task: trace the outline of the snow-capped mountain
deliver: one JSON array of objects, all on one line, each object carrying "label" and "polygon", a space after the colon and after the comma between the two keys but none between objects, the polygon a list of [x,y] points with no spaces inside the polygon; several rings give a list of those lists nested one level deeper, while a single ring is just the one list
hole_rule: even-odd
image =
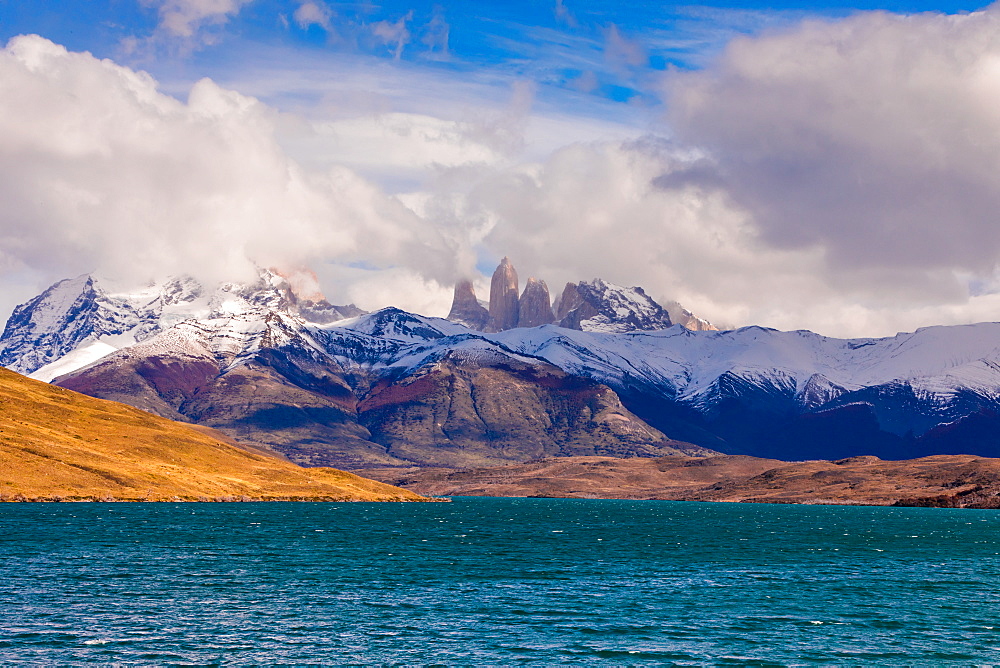
[{"label": "snow-capped mountain", "polygon": [[624,287],[599,279],[567,285],[556,305],[556,314],[561,327],[590,332],[610,332],[619,333],[635,331],[649,331],[667,328],[673,324],[667,311],[652,299],[639,287]]},{"label": "snow-capped mountain", "polygon": [[45,381],[86,366],[118,350],[132,346],[181,323],[201,322],[217,341],[213,348],[241,348],[271,312],[321,325],[365,313],[353,305],[334,306],[325,301],[308,301],[297,298],[285,277],[271,270],[261,270],[259,280],[251,284],[223,283],[210,292],[191,277],[175,277],[163,283],[127,292],[113,292],[102,287],[99,279],[86,275],[60,281],[35,298],[15,309],[0,337],[0,365]]},{"label": "snow-capped mountain", "polygon": [[611,311],[580,318],[592,331],[549,325],[484,333],[444,319],[424,317],[391,308],[364,315],[319,299],[302,300],[279,274],[265,271],[253,285],[226,284],[208,291],[187,278],[128,295],[106,292],[89,276],[59,283],[15,311],[0,342],[3,364],[87,393],[130,403],[162,415],[218,427],[241,439],[268,445],[305,464],[471,466],[557,454],[661,455],[688,447],[678,441],[723,451],[793,459],[834,458],[867,453],[894,459],[948,451],[1000,456],[1000,323],[928,328],[883,339],[833,339],[805,331],[783,332],[754,326],[731,331],[692,331],[678,325],[650,331],[601,331],[614,317],[644,328],[662,322],[659,307],[640,290],[624,290],[598,280],[588,284]]},{"label": "snow-capped mountain", "polygon": [[417,316],[393,308],[366,315],[354,308],[333,307],[321,297],[304,301],[281,275],[262,270],[260,280],[248,285],[227,283],[208,290],[187,278],[123,295],[110,293],[91,277],[60,283],[19,309],[0,344],[10,363],[33,375],[91,395],[125,402],[164,416],[217,427],[242,440],[271,447],[303,464],[344,466],[430,464],[481,465],[560,454],[659,455],[704,449],[674,442],[626,410],[614,392],[599,383],[566,373],[537,357],[523,355],[447,320]]},{"label": "snow-capped mountain", "polygon": [[[711,323],[697,317],[676,302],[670,302],[665,309],[638,287],[625,287],[599,279],[568,284],[552,305],[546,281],[529,277],[522,293],[518,294],[518,273],[509,258],[504,257],[492,276],[488,309],[478,301],[471,280],[460,280],[456,283],[452,306],[447,319],[478,331],[492,332],[554,324],[581,331],[612,332],[652,331],[669,327],[676,322],[691,330],[717,330]],[[678,316],[673,320],[672,312]]]}]

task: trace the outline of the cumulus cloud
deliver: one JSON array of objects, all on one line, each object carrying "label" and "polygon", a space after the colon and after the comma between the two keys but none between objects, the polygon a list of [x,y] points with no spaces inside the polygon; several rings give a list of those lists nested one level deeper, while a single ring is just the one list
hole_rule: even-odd
[{"label": "cumulus cloud", "polygon": [[269,266],[365,261],[371,268],[403,267],[446,284],[453,276],[452,251],[438,233],[399,201],[344,166],[309,172],[288,157],[275,139],[276,112],[257,101],[203,79],[192,88],[186,103],[160,93],[152,77],[85,54],[75,53],[35,35],[14,38],[0,54],[0,194],[5,204],[0,216],[0,266],[13,273],[27,266],[52,280],[98,269],[125,279],[141,280],[184,271],[213,280],[246,274],[253,263]]},{"label": "cumulus cloud", "polygon": [[[6,286],[30,284],[29,268],[51,280],[95,269],[136,278],[179,271],[230,276],[258,264],[315,267],[332,300],[374,308],[391,304],[439,316],[446,312],[451,280],[510,255],[522,276],[538,275],[557,292],[563,282],[598,277],[643,288],[660,300],[675,300],[713,322],[813,329],[829,335],[881,335],[925,325],[995,319],[1000,311],[1000,184],[1000,17],[994,8],[963,16],[862,13],[839,22],[807,22],[782,33],[736,40],[708,69],[671,75],[667,85],[670,132],[623,141],[621,128],[535,104],[536,84],[477,76],[476,81],[440,78],[383,59],[380,70],[348,65],[334,77],[321,67],[279,72],[272,85],[322,91],[323,100],[304,119],[204,79],[183,102],[161,93],[150,76],[58,46],[38,37],[17,37],[0,54],[0,268]],[[609,28],[606,53],[624,69],[645,62],[643,49]],[[410,41],[409,17],[369,27],[398,56]],[[349,102],[358,91],[378,96],[378,104]],[[496,93],[508,85],[509,101]]]},{"label": "cumulus cloud", "polygon": [[[914,299],[892,285],[893,272],[887,269],[874,283],[844,287],[816,269],[827,263],[826,250],[816,245],[798,248],[775,245],[762,234],[751,213],[734,200],[723,183],[705,178],[706,162],[693,151],[660,138],[648,137],[628,142],[596,142],[566,146],[541,163],[500,170],[485,167],[473,179],[466,168],[466,181],[475,183],[459,196],[453,194],[436,202],[438,220],[450,218],[440,212],[446,209],[487,261],[495,262],[504,255],[510,256],[522,277],[532,275],[545,279],[555,292],[565,283],[599,277],[625,285],[640,285],[661,302],[677,300],[700,316],[724,325],[762,324],[783,329],[810,329],[834,336],[888,335],[930,324],[954,324],[996,318],[990,314],[1000,307],[1000,294],[983,294],[970,298],[966,292],[943,290]],[[944,285],[957,285],[954,271],[933,272],[933,279]]]},{"label": "cumulus cloud", "polygon": [[517,153],[524,147],[525,135],[535,97],[536,87],[534,83],[528,80],[517,80],[512,83],[510,97],[507,104],[495,112],[470,119],[466,126],[465,135],[476,142],[488,146],[502,154],[512,155]]},{"label": "cumulus cloud", "polygon": [[829,283],[858,293],[866,300],[890,299],[908,308],[931,303],[956,304],[969,299],[967,277],[993,276],[1000,257],[1000,64],[1000,6],[965,15],[862,13],[838,22],[809,21],[781,34],[734,40],[710,69],[675,75],[669,83],[670,120],[680,139],[704,149],[716,167],[688,177],[714,184],[722,179],[733,198],[749,212],[762,241],[772,248],[799,251],[813,250],[823,258],[815,270]]},{"label": "cumulus cloud", "polygon": [[[556,290],[564,283],[598,277],[628,285],[641,285],[661,299],[676,299],[717,320],[737,307],[744,308],[744,297],[752,304],[754,294],[801,274],[812,259],[795,253],[770,249],[760,244],[742,212],[731,205],[724,192],[693,189],[665,192],[652,183],[667,170],[683,168],[687,161],[665,142],[651,138],[633,142],[599,142],[566,146],[541,164],[516,166],[504,171],[485,170],[476,184],[460,199],[450,202],[459,209],[454,217],[480,229],[482,245],[496,257],[510,255],[522,275],[542,277]],[[784,278],[765,270],[771,265],[788,267]]]}]

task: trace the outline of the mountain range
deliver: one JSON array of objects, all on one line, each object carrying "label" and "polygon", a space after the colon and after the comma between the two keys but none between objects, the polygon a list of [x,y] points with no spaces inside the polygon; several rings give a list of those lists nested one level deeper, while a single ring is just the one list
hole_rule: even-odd
[{"label": "mountain range", "polygon": [[757,326],[718,332],[677,305],[665,309],[643,291],[598,280],[568,284],[552,305],[544,281],[532,278],[520,294],[514,266],[505,258],[494,274],[489,302],[479,302],[469,281],[458,282],[449,319],[425,317],[389,307],[373,313],[331,304],[300,278],[262,269],[258,281],[206,287],[190,278],[178,278],[137,291],[112,292],[90,275],[60,282],[15,310],[0,338],[0,364],[77,391],[130,404],[165,417],[214,427],[242,442],[270,448],[301,464],[352,468],[426,466],[470,468],[556,456],[658,457],[673,454],[742,454],[786,460],[838,459],[862,454],[897,460],[947,452],[1000,456],[1000,323],[931,327],[886,338],[834,339],[806,331],[783,332]]}]

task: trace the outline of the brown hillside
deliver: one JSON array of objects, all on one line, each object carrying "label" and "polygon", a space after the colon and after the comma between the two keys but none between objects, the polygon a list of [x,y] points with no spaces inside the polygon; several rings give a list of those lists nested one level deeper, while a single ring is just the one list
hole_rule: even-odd
[{"label": "brown hillside", "polygon": [[0,500],[266,500],[409,501],[424,500],[417,494],[332,468],[302,468],[268,455],[243,449],[202,431],[118,403],[97,399],[33,380],[0,367]]},{"label": "brown hillside", "polygon": [[887,461],[868,455],[833,461],[788,462],[744,456],[632,458],[592,457],[562,457],[496,467],[463,470],[443,469],[373,469],[358,472],[423,494],[450,495],[529,496],[743,502],[894,505],[989,508],[1000,508],[1000,459],[963,455],[940,455],[909,460]]}]

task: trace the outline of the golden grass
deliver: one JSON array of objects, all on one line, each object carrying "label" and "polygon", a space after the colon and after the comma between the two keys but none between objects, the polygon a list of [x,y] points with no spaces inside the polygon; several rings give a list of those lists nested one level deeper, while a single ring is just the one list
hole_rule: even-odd
[{"label": "golden grass", "polygon": [[0,367],[0,500],[238,501],[245,500],[372,501],[418,501],[426,499],[414,493],[331,468],[303,468],[268,455],[246,450],[191,427],[119,403],[97,399],[30,379]]}]

